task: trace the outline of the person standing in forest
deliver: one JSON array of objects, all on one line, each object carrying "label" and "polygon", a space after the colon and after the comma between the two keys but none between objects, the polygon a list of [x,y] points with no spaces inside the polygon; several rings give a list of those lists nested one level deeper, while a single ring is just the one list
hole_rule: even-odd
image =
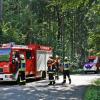
[{"label": "person standing in forest", "polygon": [[17,51],[13,51],[15,52],[12,52],[12,63],[14,66],[16,70],[16,74],[18,70],[20,65],[20,60],[19,53]]},{"label": "person standing in forest", "polygon": [[48,85],[54,85],[55,83],[54,75],[55,73],[55,64],[54,66],[55,61],[54,61],[53,57],[49,57],[49,58],[47,62],[48,71],[49,83]]},{"label": "person standing in forest", "polygon": [[57,54],[56,56],[55,61],[55,70],[56,68],[55,73],[55,79],[59,80],[57,79],[59,79],[59,74],[58,76],[60,64],[60,58]]},{"label": "person standing in forest", "polygon": [[26,78],[25,74],[26,64],[25,58],[23,54],[20,54],[20,60],[21,58],[20,62],[19,75],[20,79],[20,83],[21,85],[25,85],[26,83]]},{"label": "person standing in forest", "polygon": [[70,71],[70,64],[68,58],[69,57],[65,57],[64,59],[63,68],[63,80],[62,84],[65,84],[66,82],[66,75],[68,77],[69,83],[70,84],[71,84]]}]

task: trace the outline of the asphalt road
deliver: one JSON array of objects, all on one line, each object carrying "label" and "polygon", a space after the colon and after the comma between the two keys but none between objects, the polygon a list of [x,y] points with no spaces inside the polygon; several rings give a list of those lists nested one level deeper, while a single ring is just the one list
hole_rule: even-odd
[{"label": "asphalt road", "polygon": [[56,80],[56,85],[54,86],[50,86],[46,85],[48,84],[48,80],[41,80],[27,83],[25,86],[21,86],[13,84],[14,85],[8,84],[4,85],[3,83],[1,84],[0,85],[0,100],[83,100],[86,87],[90,84],[91,84],[92,81],[98,78],[100,78],[100,74],[86,74],[81,75],[71,75],[72,83],[70,86],[68,83],[68,81],[66,85],[67,86],[61,85],[61,83],[63,80],[62,76],[60,76],[59,80]]}]

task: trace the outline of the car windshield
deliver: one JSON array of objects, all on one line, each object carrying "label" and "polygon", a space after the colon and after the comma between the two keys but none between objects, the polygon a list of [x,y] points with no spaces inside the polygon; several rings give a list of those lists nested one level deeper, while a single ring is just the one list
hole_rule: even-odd
[{"label": "car windshield", "polygon": [[94,59],[89,59],[88,62],[94,62]]},{"label": "car windshield", "polygon": [[0,62],[3,61],[9,61],[10,54],[11,50],[10,48],[5,48],[7,49],[0,49]]}]

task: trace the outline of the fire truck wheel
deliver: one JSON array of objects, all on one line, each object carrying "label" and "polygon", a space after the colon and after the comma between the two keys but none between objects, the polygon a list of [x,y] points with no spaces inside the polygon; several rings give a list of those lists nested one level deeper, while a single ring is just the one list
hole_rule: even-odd
[{"label": "fire truck wheel", "polygon": [[42,71],[41,75],[42,73],[42,79],[45,79],[46,77],[46,72],[44,71]]}]

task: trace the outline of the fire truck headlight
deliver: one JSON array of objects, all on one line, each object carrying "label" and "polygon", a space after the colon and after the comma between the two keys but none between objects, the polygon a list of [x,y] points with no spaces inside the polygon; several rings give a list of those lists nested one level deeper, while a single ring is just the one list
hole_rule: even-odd
[{"label": "fire truck headlight", "polygon": [[9,78],[13,79],[13,75],[5,75],[5,78]]}]

